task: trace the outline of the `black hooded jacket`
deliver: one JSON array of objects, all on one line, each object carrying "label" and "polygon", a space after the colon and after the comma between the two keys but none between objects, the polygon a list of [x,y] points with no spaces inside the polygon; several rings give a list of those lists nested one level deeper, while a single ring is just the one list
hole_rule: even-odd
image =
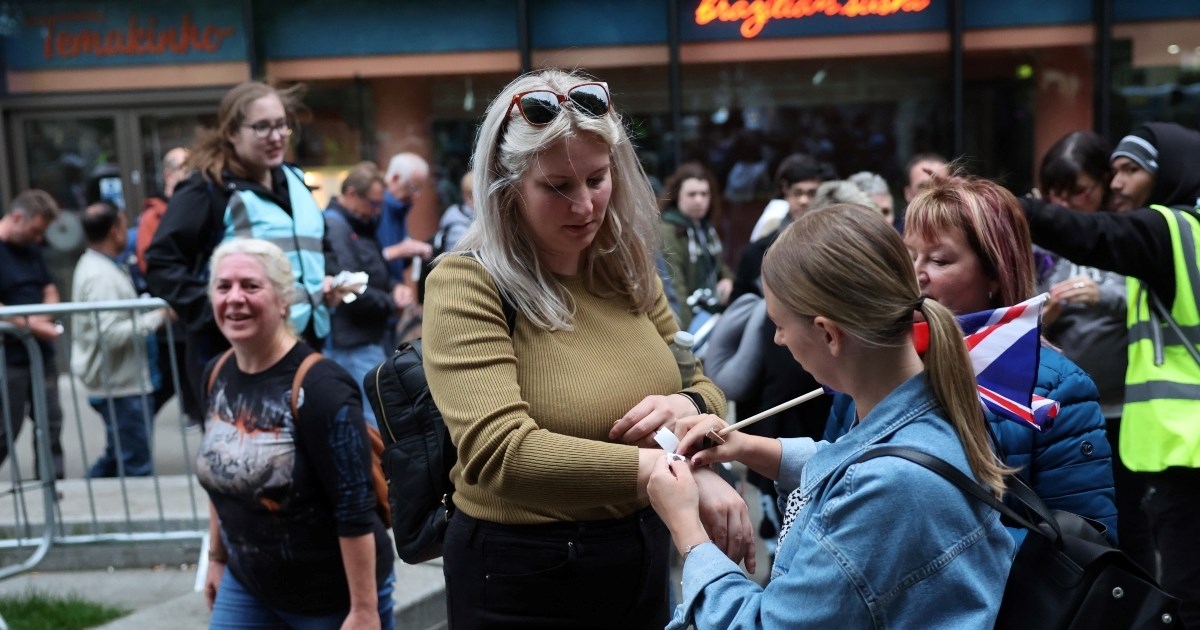
[{"label": "black hooded jacket", "polygon": [[[1140,279],[1170,308],[1176,295],[1174,264],[1169,227],[1164,217],[1155,210],[1143,208],[1127,212],[1078,212],[1039,200],[1024,198],[1022,202],[1028,219],[1034,243],[1079,264],[1111,271]],[[1149,203],[1168,206],[1196,213],[1200,189],[1200,132],[1172,123],[1149,123],[1134,130],[1134,134],[1146,138],[1157,148],[1159,168]]]}]

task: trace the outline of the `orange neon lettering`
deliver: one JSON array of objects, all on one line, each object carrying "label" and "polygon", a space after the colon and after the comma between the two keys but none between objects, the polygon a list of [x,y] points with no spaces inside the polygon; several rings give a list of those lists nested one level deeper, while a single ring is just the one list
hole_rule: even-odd
[{"label": "orange neon lettering", "polygon": [[30,20],[46,27],[43,39],[43,56],[47,59],[68,59],[86,55],[98,57],[123,56],[160,55],[168,51],[183,55],[191,51],[213,53],[219,50],[224,40],[237,32],[235,28],[194,22],[190,13],[183,14],[178,25],[159,28],[155,18],[149,18],[143,27],[136,16],[131,16],[125,30],[115,29],[104,31],[85,27],[75,34],[56,30],[60,24],[79,21],[104,22],[104,15],[100,11],[49,16],[40,16]]},{"label": "orange neon lettering", "polygon": [[740,33],[743,38],[751,39],[760,34],[767,23],[773,19],[801,19],[820,14],[852,18],[866,16],[885,16],[903,12],[912,13],[925,11],[930,5],[932,0],[734,0],[701,0],[694,13],[694,22],[699,26],[705,26],[715,21],[726,22],[741,22]]}]

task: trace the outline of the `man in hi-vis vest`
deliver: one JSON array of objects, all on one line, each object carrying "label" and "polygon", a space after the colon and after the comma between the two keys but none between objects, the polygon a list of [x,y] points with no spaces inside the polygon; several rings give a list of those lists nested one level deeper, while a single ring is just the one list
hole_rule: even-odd
[{"label": "man in hi-vis vest", "polygon": [[1035,243],[1075,262],[1127,275],[1129,345],[1124,407],[1119,440],[1120,455],[1129,469],[1146,475],[1149,489],[1144,501],[1155,546],[1159,556],[1162,587],[1182,600],[1181,616],[1187,628],[1200,628],[1200,550],[1195,533],[1200,527],[1200,213],[1197,206],[1200,195],[1200,132],[1173,124],[1149,122],[1122,139],[1112,156],[1114,209],[1122,212],[1081,213],[1027,198],[1024,203]]}]

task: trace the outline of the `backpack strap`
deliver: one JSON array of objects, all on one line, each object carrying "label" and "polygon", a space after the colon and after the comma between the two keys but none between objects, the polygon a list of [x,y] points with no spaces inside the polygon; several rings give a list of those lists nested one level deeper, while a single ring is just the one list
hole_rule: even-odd
[{"label": "backpack strap", "polygon": [[[366,431],[371,457],[371,479],[372,487],[376,500],[376,512],[387,527],[391,527],[391,517],[387,491],[387,482],[382,469],[381,458],[384,447],[379,431],[364,421],[363,425]],[[299,415],[299,393],[302,388],[304,379],[311,368],[325,357],[320,353],[315,351],[303,359],[293,378],[290,403],[293,419],[298,421]]]},{"label": "backpack strap", "polygon": [[1048,535],[1044,530],[1038,527],[987,491],[978,483],[968,477],[958,469],[939,458],[913,449],[895,446],[882,446],[868,451],[855,460],[855,464],[886,456],[898,457],[920,465],[938,474],[968,494],[984,502],[1012,521],[1029,530],[1039,533],[1057,543],[1061,536],[1059,527],[1049,510],[1033,491],[1014,475],[1007,478],[1010,493],[1053,529],[1054,536]]},{"label": "backpack strap", "polygon": [[[503,291],[497,287],[503,313],[508,329],[510,336],[514,333],[517,321],[517,310],[515,305],[509,301]],[[424,280],[432,271],[433,267],[436,263],[436,259],[429,263],[422,273],[422,279],[419,285],[418,296],[418,301],[423,304],[425,295],[424,286]],[[465,251],[460,254],[456,254],[478,260],[472,252]]]},{"label": "backpack strap", "polygon": [[229,348],[218,357],[209,376],[205,389],[206,393],[211,393],[213,387],[220,371],[234,352],[233,348]]},{"label": "backpack strap", "polygon": [[303,359],[294,376],[292,383],[290,402],[293,420],[298,420],[299,416],[299,393],[302,388],[304,379],[312,366],[324,358],[319,352],[314,352]]}]

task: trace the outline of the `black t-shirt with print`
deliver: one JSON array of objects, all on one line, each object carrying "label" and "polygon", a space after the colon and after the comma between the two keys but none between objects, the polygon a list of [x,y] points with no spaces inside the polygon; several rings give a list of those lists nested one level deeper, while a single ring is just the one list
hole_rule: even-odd
[{"label": "black t-shirt with print", "polygon": [[[0,304],[11,306],[39,304],[43,302],[45,286],[54,283],[39,247],[34,245],[26,246],[19,246],[0,240]],[[29,357],[22,343],[14,335],[5,335],[5,362],[11,366],[28,366]],[[38,340],[44,358],[48,365],[54,359],[54,344]]]},{"label": "black t-shirt with print", "polygon": [[[197,476],[216,508],[233,575],[251,592],[273,607],[298,614],[323,615],[349,609],[349,593],[338,538],[375,533],[377,582],[382,582],[394,562],[385,529],[377,513],[370,471],[370,449],[361,408],[361,394],[349,374],[330,359],[315,363],[306,375],[299,400],[299,419],[292,420],[291,383],[303,359],[314,351],[300,341],[277,364],[262,372],[250,375],[239,370],[233,357],[225,362],[205,400],[205,435],[197,457]],[[205,384],[213,367],[211,363],[205,371]]]}]

